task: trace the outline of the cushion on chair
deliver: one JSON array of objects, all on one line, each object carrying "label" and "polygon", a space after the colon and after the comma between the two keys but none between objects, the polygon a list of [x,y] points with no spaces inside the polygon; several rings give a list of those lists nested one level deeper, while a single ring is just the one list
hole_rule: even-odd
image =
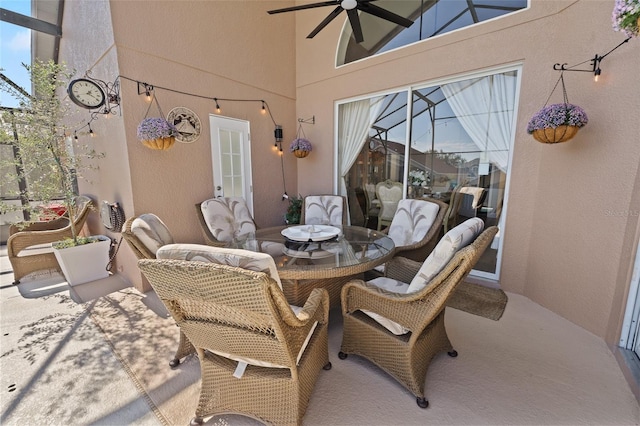
[{"label": "cushion on chair", "polygon": [[344,200],[342,196],[324,195],[318,196],[305,196],[304,205],[305,210],[304,219],[305,224],[309,224],[342,225],[343,219]]},{"label": "cushion on chair", "polygon": [[[409,284],[396,280],[385,277],[379,277],[367,282],[381,288],[395,293],[406,294]],[[362,310],[362,312],[366,314],[390,331],[391,333],[399,335],[405,334],[410,331],[401,325],[378,314],[367,310]]]},{"label": "cushion on chair", "polygon": [[201,203],[201,210],[205,221],[212,235],[219,241],[232,241],[236,236],[256,231],[256,227],[245,201],[240,197],[233,197],[229,198],[216,198],[207,200]]},{"label": "cushion on chair", "polygon": [[131,223],[131,231],[140,241],[143,244],[153,253],[157,252],[159,248],[167,244],[173,244],[174,241],[167,227],[156,215],[148,213],[149,214],[142,214]]},{"label": "cushion on chair", "polygon": [[396,247],[414,244],[422,240],[430,229],[439,211],[439,205],[425,200],[405,199],[400,201],[388,231],[388,236],[392,238]]},{"label": "cushion on chair", "polygon": [[484,222],[479,218],[475,217],[470,219],[455,227],[446,233],[438,243],[431,254],[427,258],[418,272],[411,282],[406,292],[409,293],[420,291],[429,283],[431,279],[439,273],[453,257],[457,251],[471,243],[481,233],[484,228]]},{"label": "cushion on chair", "polygon": [[[283,289],[273,258],[269,254],[238,249],[231,249],[195,244],[172,244],[162,247],[157,253],[157,259],[167,259],[209,262],[238,267],[257,272],[265,272]],[[217,355],[243,363],[264,367],[279,368],[286,368],[288,367],[256,359],[238,356],[229,353],[218,351],[211,351]],[[297,356],[298,364],[317,325],[317,321],[311,328]],[[290,305],[294,313],[302,320],[299,315],[303,308],[298,306]]]},{"label": "cushion on chair", "polygon": [[168,259],[209,262],[238,267],[257,272],[266,272],[278,285],[282,290],[282,286],[274,260],[269,254],[239,249],[232,249],[209,246],[197,244],[171,244],[163,247],[159,250],[156,255],[158,259]]}]

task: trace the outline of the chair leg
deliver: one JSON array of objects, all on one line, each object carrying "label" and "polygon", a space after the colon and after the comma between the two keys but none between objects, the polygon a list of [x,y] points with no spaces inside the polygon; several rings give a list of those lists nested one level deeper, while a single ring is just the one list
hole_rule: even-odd
[{"label": "chair leg", "polygon": [[423,398],[418,397],[416,400],[418,406],[423,409],[428,407],[429,406],[429,402],[426,398],[422,397]]}]

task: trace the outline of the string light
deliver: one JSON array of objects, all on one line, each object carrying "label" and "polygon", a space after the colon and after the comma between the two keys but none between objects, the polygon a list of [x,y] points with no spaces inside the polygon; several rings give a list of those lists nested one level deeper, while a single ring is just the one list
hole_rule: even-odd
[{"label": "string light", "polygon": [[274,145],[278,151],[281,161],[282,173],[282,182],[285,196],[286,192],[282,142],[282,127],[277,124],[266,101],[262,99],[245,99],[221,98],[213,97],[195,93],[190,93],[183,91],[173,89],[166,87],[154,86],[119,74],[118,78],[128,80],[137,84],[138,88],[138,95],[142,95],[144,93],[150,102],[152,99],[152,94],[155,89],[160,89],[188,96],[211,100],[215,101],[216,112],[219,113],[221,112],[219,101],[242,102],[261,102],[261,113],[264,114],[268,113],[271,120],[276,128],[274,136],[275,136],[276,141]]},{"label": "string light", "polygon": [[95,137],[95,135],[90,125],[90,123],[87,124],[89,128],[89,133],[91,137]]},{"label": "string light", "polygon": [[77,131],[74,131],[74,140],[78,141],[76,140],[78,140]]}]

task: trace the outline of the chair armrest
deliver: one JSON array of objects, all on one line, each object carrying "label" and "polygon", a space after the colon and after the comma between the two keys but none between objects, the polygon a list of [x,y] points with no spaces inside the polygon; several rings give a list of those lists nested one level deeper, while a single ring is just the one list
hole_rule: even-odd
[{"label": "chair armrest", "polygon": [[385,264],[385,276],[392,279],[407,283],[410,283],[418,272],[424,262],[419,262],[403,257],[399,256],[393,258]]},{"label": "chair armrest", "polygon": [[54,230],[61,229],[69,225],[71,223],[67,217],[59,217],[48,221],[38,221],[29,223],[21,224],[14,224],[10,225],[9,231],[9,235],[15,234],[19,232],[40,231]]},{"label": "chair armrest", "polygon": [[71,226],[68,226],[60,229],[37,231],[24,231],[18,232],[10,236],[7,241],[7,253],[9,257],[15,257],[25,248],[41,244],[51,243],[72,237]]},{"label": "chair armrest", "polygon": [[295,360],[299,351],[316,323],[325,325],[328,324],[330,303],[329,295],[326,289],[317,288],[312,291],[304,305],[302,311],[296,316],[288,304],[283,294],[275,283],[271,290],[276,293],[275,288],[278,288],[277,294],[274,294],[274,299],[279,309],[285,326],[283,330],[286,335],[286,339],[292,352],[291,355]]},{"label": "chair armrest", "polygon": [[402,294],[391,292],[360,280],[352,280],[343,286],[341,297],[343,317],[359,310],[365,310],[374,312],[401,325],[415,333],[424,323],[429,314],[431,307],[428,303],[423,303],[427,290],[420,292],[408,294]]}]

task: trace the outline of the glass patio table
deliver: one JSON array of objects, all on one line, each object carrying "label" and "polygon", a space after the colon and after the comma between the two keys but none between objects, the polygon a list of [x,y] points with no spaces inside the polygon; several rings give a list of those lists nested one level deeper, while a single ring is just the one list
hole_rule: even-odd
[{"label": "glass patio table", "polygon": [[302,306],[313,289],[318,287],[328,289],[332,306],[339,306],[341,287],[350,280],[363,277],[363,273],[391,259],[395,250],[393,240],[383,233],[357,226],[342,226],[338,227],[317,225],[297,225],[288,227],[284,226],[260,229],[256,232],[236,241],[237,247],[270,254],[274,259],[283,287],[283,291],[289,303]]}]

